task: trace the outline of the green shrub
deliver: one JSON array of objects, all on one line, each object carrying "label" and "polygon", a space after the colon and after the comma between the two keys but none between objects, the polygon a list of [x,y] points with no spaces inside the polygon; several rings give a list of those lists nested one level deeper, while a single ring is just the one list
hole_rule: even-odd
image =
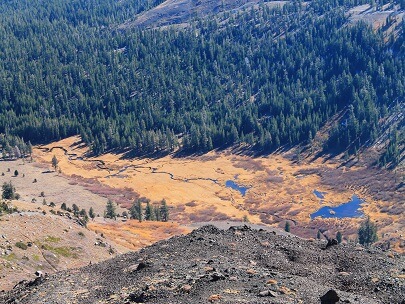
[{"label": "green shrub", "polygon": [[27,250],[28,247],[25,243],[21,242],[17,242],[16,244],[15,242],[15,246],[23,250]]},{"label": "green shrub", "polygon": [[45,238],[45,242],[49,242],[56,243],[60,241],[62,239],[59,237],[48,236]]}]

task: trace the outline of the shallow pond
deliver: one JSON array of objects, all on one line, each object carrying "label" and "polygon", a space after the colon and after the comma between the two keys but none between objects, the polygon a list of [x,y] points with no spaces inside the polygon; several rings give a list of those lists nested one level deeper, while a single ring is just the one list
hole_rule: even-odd
[{"label": "shallow pond", "polygon": [[249,188],[248,187],[240,186],[233,181],[231,180],[227,180],[225,184],[226,187],[231,188],[240,192],[242,196],[245,196],[246,192]]},{"label": "shallow pond", "polygon": [[319,216],[323,218],[346,218],[346,217],[350,218],[359,217],[363,215],[362,211],[360,209],[360,204],[365,202],[355,195],[353,195],[351,201],[338,206],[334,207],[325,206],[310,215],[312,219]]},{"label": "shallow pond", "polygon": [[322,199],[324,199],[324,194],[325,196],[326,192],[321,192],[315,189],[313,192],[317,198]]}]

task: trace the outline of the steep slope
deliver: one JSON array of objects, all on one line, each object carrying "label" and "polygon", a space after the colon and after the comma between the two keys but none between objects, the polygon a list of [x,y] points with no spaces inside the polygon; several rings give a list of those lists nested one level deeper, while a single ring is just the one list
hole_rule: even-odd
[{"label": "steep slope", "polygon": [[[241,0],[237,1],[229,0],[208,0],[204,1],[198,0],[168,0],[149,10],[135,16],[132,21],[126,22],[119,27],[122,29],[134,27],[156,27],[175,24],[188,23],[197,18],[203,18],[208,16],[226,12],[233,10],[247,9],[263,1],[257,0]],[[281,6],[288,1],[271,1],[265,5],[277,6]]]},{"label": "steep slope", "polygon": [[[335,245],[325,249],[326,243],[305,241],[296,237],[280,235],[262,230],[251,230],[248,226],[232,227],[226,231],[220,230],[212,226],[205,226],[186,236],[176,237],[157,243],[138,252],[126,254],[105,262],[72,271],[66,271],[30,282],[19,284],[12,292],[0,294],[1,303],[146,303],[205,303],[209,302],[230,303],[319,303],[322,296],[332,289],[329,295],[333,298],[337,296],[345,303],[402,303],[405,299],[405,257],[346,245]],[[336,303],[332,300],[323,303]]]},{"label": "steep slope", "polygon": [[[95,155],[115,149],[132,151],[134,155],[165,154],[173,152],[199,153],[218,148],[238,146],[248,152],[265,154],[284,147],[311,143],[318,130],[327,124],[330,118],[342,112],[342,120],[333,125],[322,147],[323,151],[346,152],[354,156],[363,145],[371,144],[378,135],[379,120],[390,115],[390,103],[404,100],[405,91],[403,83],[405,72],[403,50],[402,2],[376,15],[392,17],[391,36],[350,19],[348,11],[359,4],[367,4],[367,0],[317,0],[306,3],[295,1],[277,7],[279,3],[248,1],[170,1],[166,2],[152,1],[147,7],[142,5],[145,1],[134,1],[132,9],[126,9],[127,1],[103,0],[100,6],[75,0],[65,1],[31,1],[32,9],[0,4],[0,27],[3,38],[0,42],[0,133],[8,135],[0,140],[5,152],[3,156],[11,158],[17,153],[13,149],[16,144],[9,136],[13,135],[35,143],[43,143],[79,134]],[[140,24],[151,22],[166,24],[181,22],[191,17],[191,25],[185,28],[170,27],[166,30],[144,30],[141,26],[119,31],[119,25],[132,22],[135,15]],[[393,149],[384,162],[390,163],[400,155]],[[217,13],[236,8],[238,13]],[[254,8],[240,9],[254,4]]]},{"label": "steep slope", "polygon": [[[52,273],[63,270],[79,267],[108,259],[118,250],[126,253],[128,250],[83,227],[79,226],[74,219],[70,219],[66,216],[57,216],[49,213],[45,214],[37,210],[35,211],[23,211],[0,217],[0,290],[9,290],[17,283],[24,279],[34,279],[36,270],[45,273]],[[49,212],[50,208],[42,207]],[[18,205],[21,209],[21,203],[15,203]]]}]

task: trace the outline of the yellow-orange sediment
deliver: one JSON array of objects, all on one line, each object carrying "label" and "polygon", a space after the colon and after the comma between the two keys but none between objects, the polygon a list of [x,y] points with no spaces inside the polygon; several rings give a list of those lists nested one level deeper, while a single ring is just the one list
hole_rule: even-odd
[{"label": "yellow-orange sediment", "polygon": [[[349,201],[354,191],[349,189],[336,191],[333,187],[323,185],[316,174],[297,176],[297,170],[324,167],[336,168],[336,164],[327,162],[320,158],[309,163],[304,161],[299,164],[289,160],[280,154],[274,154],[264,157],[255,158],[223,152],[211,152],[199,157],[175,158],[169,155],[158,159],[139,158],[125,159],[123,155],[108,154],[95,158],[85,158],[86,161],[70,158],[60,149],[55,149],[51,152],[38,149],[34,149],[35,158],[50,165],[53,154],[59,159],[59,167],[65,176],[77,175],[86,178],[95,179],[102,183],[118,190],[128,188],[153,201],[165,199],[172,208],[179,207],[183,208],[181,213],[176,214],[176,221],[187,224],[191,214],[204,214],[209,222],[209,212],[226,215],[229,219],[240,220],[246,215],[251,223],[262,223],[259,213],[270,208],[284,208],[288,206],[293,219],[303,223],[310,223],[310,214],[319,209],[320,203],[313,193],[314,188],[326,193],[324,201],[331,207]],[[379,206],[387,203],[375,201],[364,192],[361,196],[368,201],[363,209],[368,215],[377,220],[390,216],[396,224],[398,218],[380,212]],[[86,147],[78,145],[80,137],[71,137],[45,147],[49,148],[61,146],[81,157],[88,151]],[[244,198],[240,193],[224,186],[227,180],[236,180],[238,184],[250,187]],[[381,231],[400,234],[404,228],[394,224],[395,230],[384,226]],[[99,169],[97,160],[102,160],[105,165],[104,169]],[[255,204],[255,214],[249,208],[249,204]],[[354,220],[355,225],[360,221]]]}]

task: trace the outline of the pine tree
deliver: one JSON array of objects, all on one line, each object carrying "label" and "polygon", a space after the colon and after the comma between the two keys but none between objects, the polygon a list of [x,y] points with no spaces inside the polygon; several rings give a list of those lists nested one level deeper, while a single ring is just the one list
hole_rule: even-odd
[{"label": "pine tree", "polygon": [[85,209],[81,209],[79,213],[79,215],[83,217],[87,217],[87,213]]},{"label": "pine tree", "polygon": [[367,217],[367,218],[361,225],[358,231],[359,243],[366,246],[370,246],[370,245],[378,240],[377,230],[377,226],[370,219],[370,217]]},{"label": "pine tree", "polygon": [[5,182],[2,187],[2,198],[5,199],[14,199],[16,194],[15,193],[15,188],[11,182],[11,181],[8,183]]},{"label": "pine tree", "polygon": [[59,162],[55,155],[53,155],[52,162],[52,166],[56,172],[57,167]]},{"label": "pine tree", "polygon": [[290,232],[290,225],[289,221],[286,221],[285,226],[285,230],[286,232]]},{"label": "pine tree", "polygon": [[108,200],[106,207],[104,218],[116,219],[116,208],[114,203],[110,200]]},{"label": "pine tree", "polygon": [[140,223],[141,222],[142,222],[143,217],[142,213],[142,209],[141,200],[139,199],[137,199],[133,204],[129,211],[131,216],[131,219],[138,219]]},{"label": "pine tree", "polygon": [[79,212],[79,207],[75,204],[72,205],[73,212],[75,216],[78,216]]},{"label": "pine tree", "polygon": [[154,214],[153,209],[149,201],[148,200],[145,210],[145,220],[150,221],[154,219]]},{"label": "pine tree", "polygon": [[154,217],[156,221],[160,221],[161,219],[161,215],[159,206],[154,206],[156,207],[151,207],[153,208],[153,212],[155,215]]},{"label": "pine tree", "polygon": [[30,156],[32,155],[32,145],[30,141],[28,141],[27,146],[27,151]]},{"label": "pine tree", "polygon": [[89,211],[89,215],[92,220],[94,220],[95,216],[95,215],[93,207],[90,207]]},{"label": "pine tree", "polygon": [[160,217],[161,221],[166,222],[169,220],[169,212],[167,204],[164,198],[161,202],[160,211]]}]

